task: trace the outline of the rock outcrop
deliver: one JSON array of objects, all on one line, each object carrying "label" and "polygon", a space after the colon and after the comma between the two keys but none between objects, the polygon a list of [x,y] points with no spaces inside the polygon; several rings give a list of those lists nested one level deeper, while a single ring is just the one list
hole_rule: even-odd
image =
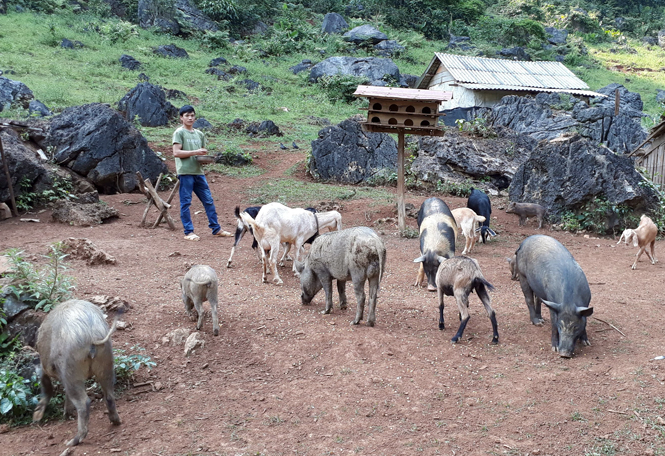
[{"label": "rock outcrop", "polygon": [[385,85],[384,77],[388,77],[398,81],[400,80],[400,75],[398,67],[391,59],[366,57],[365,58],[345,57],[331,57],[317,64],[310,70],[309,81],[314,83],[318,82],[319,78],[326,76],[341,75],[347,75],[359,77],[365,77],[370,80],[372,85]]},{"label": "rock outcrop", "polygon": [[636,171],[630,158],[616,154],[605,147],[596,145],[591,141],[578,135],[570,137],[562,137],[550,142],[541,142],[532,152],[530,158],[520,166],[509,188],[510,201],[537,203],[548,208],[548,217],[554,221],[558,221],[564,211],[580,209],[584,204],[598,196],[604,197],[609,203],[626,205],[637,211],[648,211],[658,207],[658,198],[654,190],[644,184],[644,178]]},{"label": "rock outcrop", "polygon": [[136,171],[140,171],[143,177],[155,182],[159,174],[168,172],[166,165],[149,147],[147,141],[136,128],[116,111],[104,104],[95,103],[65,109],[61,114],[53,118],[46,143],[55,148],[55,161],[60,164],[87,178],[103,193],[130,192],[138,188]]},{"label": "rock outcrop", "polygon": [[355,116],[334,126],[327,127],[319,131],[319,138],[312,142],[312,156],[309,170],[312,175],[326,181],[333,181],[354,184],[370,181],[379,177],[386,177],[390,174],[395,172],[397,167],[397,146],[394,139],[389,134],[364,132],[359,122],[363,120],[362,116]]},{"label": "rock outcrop", "polygon": [[170,120],[177,119],[178,109],[166,100],[166,95],[163,89],[148,82],[139,83],[139,84],[129,91],[118,103],[118,109],[124,116],[126,120],[131,121],[137,118],[142,126],[150,127],[163,126],[168,124]]}]

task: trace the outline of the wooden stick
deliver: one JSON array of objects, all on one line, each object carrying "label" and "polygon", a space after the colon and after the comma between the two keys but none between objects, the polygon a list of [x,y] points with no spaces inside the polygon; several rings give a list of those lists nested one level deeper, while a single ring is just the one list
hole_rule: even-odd
[{"label": "wooden stick", "polygon": [[610,323],[594,316],[593,318],[604,323],[608,325],[614,329],[618,332],[625,337],[627,337],[623,332],[616,327]]},{"label": "wooden stick", "polygon": [[[179,179],[175,185],[170,194],[166,202],[170,204],[172,200],[175,195],[175,194],[179,189],[180,183]],[[154,223],[153,228],[157,227],[162,220],[163,219],[163,215],[161,212],[156,222]]]},{"label": "wooden stick", "polygon": [[627,415],[627,413],[625,412],[617,411],[609,409],[606,410],[609,412],[618,414]]}]

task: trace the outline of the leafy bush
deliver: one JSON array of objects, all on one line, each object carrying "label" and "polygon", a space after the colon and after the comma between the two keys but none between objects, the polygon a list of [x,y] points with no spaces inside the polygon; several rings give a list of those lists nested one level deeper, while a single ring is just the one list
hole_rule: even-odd
[{"label": "leafy bush", "polygon": [[17,208],[23,211],[28,211],[34,207],[47,204],[62,199],[68,199],[71,197],[72,183],[70,180],[56,176],[54,177],[52,187],[41,192],[31,192],[32,186],[32,182],[25,176],[20,183],[20,193],[16,200]]},{"label": "leafy bush", "polygon": [[145,349],[137,345],[131,347],[131,349],[139,353],[126,354],[126,351],[122,349],[114,349],[114,366],[117,382],[127,384],[133,380],[135,372],[136,372],[143,366],[150,370],[154,367],[156,367],[156,363],[152,361],[150,357],[144,354]]},{"label": "leafy bush", "polygon": [[584,204],[578,211],[566,211],[562,216],[561,221],[562,229],[569,231],[576,231],[583,230],[602,234],[615,233],[631,227],[637,226],[639,222],[638,218],[630,207],[623,205],[618,205],[608,202],[606,198],[602,196],[598,196]]},{"label": "leafy bush", "polygon": [[370,81],[365,77],[359,77],[347,75],[334,75],[332,76],[325,76],[319,79],[319,85],[331,102],[335,103],[339,101],[346,103],[350,103],[356,100],[353,94],[359,85],[367,84]]},{"label": "leafy bush", "polygon": [[213,20],[218,21],[223,21],[237,17],[238,3],[234,0],[199,0],[195,2],[199,8],[204,13]]},{"label": "leafy bush", "polygon": [[481,117],[476,117],[470,122],[463,119],[458,119],[454,122],[457,124],[459,131],[468,132],[476,136],[479,136],[485,138],[493,138],[497,136],[496,132],[492,126],[488,124],[487,118]]},{"label": "leafy bush", "polygon": [[4,422],[9,420],[19,418],[27,414],[30,414],[38,402],[38,397],[31,388],[31,384],[37,383],[37,388],[39,383],[35,377],[32,379],[25,379],[3,364],[0,368],[0,421]]},{"label": "leafy bush", "polygon": [[43,268],[38,269],[23,257],[24,252],[17,249],[9,249],[6,254],[13,269],[6,275],[12,279],[12,283],[7,287],[18,297],[28,297],[29,303],[33,304],[35,309],[42,310],[47,313],[57,304],[70,298],[74,287],[72,283],[72,278],[63,274],[67,268],[64,262],[67,255],[62,253],[60,243],[50,245],[50,252],[44,256],[49,261]]},{"label": "leafy bush", "polygon": [[229,50],[231,46],[229,39],[229,31],[215,31],[215,32],[206,30],[199,38],[202,47],[207,48],[214,51],[222,51]]},{"label": "leafy bush", "polygon": [[137,26],[129,22],[119,20],[117,21],[110,21],[102,24],[98,27],[98,31],[103,40],[115,44],[119,42],[123,43],[133,37],[138,36]]},{"label": "leafy bush", "polygon": [[466,197],[470,195],[473,187],[473,183],[469,180],[463,182],[459,182],[438,181],[436,185],[436,190],[441,193],[448,194],[452,196]]}]

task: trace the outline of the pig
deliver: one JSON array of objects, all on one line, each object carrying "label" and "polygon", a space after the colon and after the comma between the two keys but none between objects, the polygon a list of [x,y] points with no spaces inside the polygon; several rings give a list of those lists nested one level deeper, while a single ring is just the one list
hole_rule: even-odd
[{"label": "pig", "polygon": [[491,205],[489,197],[483,192],[477,189],[472,188],[467,203],[467,207],[471,209],[479,216],[486,217],[480,228],[480,236],[482,239],[483,244],[486,243],[487,238],[497,235],[490,227]]},{"label": "pig", "polygon": [[357,310],[352,325],[357,325],[363,319],[365,300],[365,281],[369,282],[369,314],[365,324],[371,327],[375,325],[375,311],[380,282],[385,269],[386,251],[383,241],[370,227],[354,227],[321,235],[313,242],[309,253],[304,262],[295,261],[296,268],[300,274],[301,294],[301,303],[307,306],[322,287],[325,293],[326,306],[323,314],[330,314],[333,305],[332,292],[332,280],[336,279],[339,296],[340,308],[344,309],[348,306],[345,291],[346,281],[352,280],[357,300]]},{"label": "pig", "polygon": [[532,203],[522,203],[510,202],[508,208],[506,209],[506,213],[513,213],[519,215],[519,225],[526,225],[527,217],[536,217],[538,222],[538,229],[542,228],[543,220],[547,210],[546,208],[538,204]]},{"label": "pig", "polygon": [[515,281],[519,281],[517,263],[516,256],[514,253],[513,256],[506,259],[509,264],[509,268],[511,273],[511,280]]},{"label": "pig", "polygon": [[120,425],[121,421],[116,409],[114,390],[115,377],[111,336],[116,328],[117,318],[110,329],[101,310],[90,302],[74,299],[59,304],[47,315],[39,329],[36,347],[40,357],[41,367],[41,398],[33,414],[33,421],[37,422],[41,420],[47,405],[53,394],[52,378],[60,380],[64,387],[66,397],[65,408],[67,413],[75,407],[78,417],[78,431],[75,437],[67,442],[66,446],[76,446],[87,436],[91,402],[87,395],[85,381],[93,376],[102,389],[111,424]]},{"label": "pig", "polygon": [[524,240],[515,253],[517,274],[530,314],[533,325],[542,325],[541,302],[549,308],[552,328],[551,344],[553,351],[558,352],[561,357],[571,358],[578,340],[586,345],[590,345],[586,330],[586,319],[593,314],[593,308],[589,307],[591,292],[584,272],[567,249],[558,241],[546,235],[533,235]]},{"label": "pig", "polygon": [[181,280],[182,298],[186,311],[190,318],[193,319],[192,308],[195,310],[198,318],[196,328],[198,331],[202,327],[204,312],[202,308],[203,302],[207,300],[210,304],[212,313],[213,325],[213,332],[214,336],[218,336],[219,332],[218,311],[218,277],[214,270],[210,266],[204,265],[193,265]]},{"label": "pig", "polygon": [[413,261],[420,264],[415,286],[421,286],[425,277],[427,278],[428,291],[438,291],[435,283],[437,270],[442,261],[455,256],[455,244],[458,232],[458,228],[452,213],[446,203],[437,197],[432,197],[423,202],[418,213],[417,221],[420,232],[420,246],[421,256]]}]

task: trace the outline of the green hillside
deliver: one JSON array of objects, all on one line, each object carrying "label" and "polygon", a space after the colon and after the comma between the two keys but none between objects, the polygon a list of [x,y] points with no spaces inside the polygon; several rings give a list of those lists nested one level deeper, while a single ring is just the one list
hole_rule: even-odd
[{"label": "green hillside", "polygon": [[[645,113],[644,127],[652,126],[665,107],[656,102],[657,90],[665,88],[665,49],[643,43],[643,36],[655,37],[659,29],[665,29],[665,6],[655,1],[592,2],[486,1],[356,1],[316,0],[285,4],[270,0],[239,2],[224,0],[198,0],[197,5],[220,24],[220,32],[187,32],[177,36],[142,29],[135,24],[137,3],[131,0],[122,1],[127,11],[122,19],[111,14],[107,3],[98,0],[87,3],[60,2],[53,0],[8,2],[8,14],[0,15],[0,68],[6,77],[24,82],[38,98],[56,113],[69,106],[101,101],[113,105],[139,81],[138,74],[144,72],[153,84],[182,91],[197,108],[199,115],[219,125],[240,117],[248,121],[271,119],[286,133],[286,140],[313,140],[319,128],[310,116],[328,118],[333,124],[357,112],[363,101],[344,102],[341,97],[359,81],[334,79],[325,87],[307,82],[307,70],[295,76],[288,68],[307,58],[315,62],[334,55],[350,55],[350,46],[339,37],[320,34],[324,11],[337,11],[344,14],[350,27],[370,23],[407,48],[393,59],[402,73],[420,76],[436,51],[445,51],[451,34],[469,36],[475,49],[467,54],[493,56],[503,47],[521,46],[536,60],[553,60],[557,53],[565,56],[564,63],[595,90],[615,81],[642,95]],[[204,73],[211,59],[221,56],[227,58],[230,64],[247,67],[247,73],[227,82]],[[544,29],[547,25],[569,30],[566,45],[547,49]],[[172,43],[187,50],[190,59],[165,59],[153,53],[154,46]],[[123,54],[130,54],[144,64],[140,71],[124,70],[117,59]],[[270,89],[251,93],[235,82],[247,77]],[[158,141],[167,138],[171,128],[142,129],[147,138]],[[264,35],[242,35],[260,20],[270,25]],[[59,45],[63,38],[84,43],[81,49],[64,49]],[[20,118],[28,114],[16,108],[0,112],[0,116]],[[373,49],[359,49],[353,55],[374,55]],[[243,38],[241,44],[231,44],[227,38]],[[222,141],[241,143],[243,138],[222,139]]]}]

